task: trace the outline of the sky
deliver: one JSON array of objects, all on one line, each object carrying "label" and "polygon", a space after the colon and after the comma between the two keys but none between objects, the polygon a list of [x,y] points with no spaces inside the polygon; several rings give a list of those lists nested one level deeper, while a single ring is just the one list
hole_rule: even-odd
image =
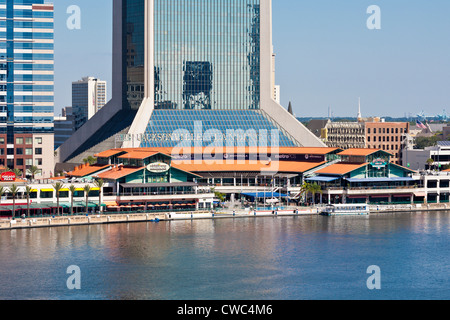
[{"label": "sky", "polygon": [[[276,56],[276,81],[281,87],[281,104],[286,107],[291,101],[297,117],[326,117],[330,107],[335,117],[355,117],[358,110],[358,100],[360,97],[363,116],[383,116],[402,117],[406,115],[414,116],[423,111],[428,116],[435,116],[446,111],[450,114],[450,0],[340,0],[313,0],[303,1],[273,0],[273,43]],[[81,9],[81,30],[69,30],[65,24],[70,15],[66,11],[69,6],[75,4],[73,0],[59,0],[55,2],[55,115],[59,114],[62,107],[71,105],[71,83],[85,76],[94,76],[108,81],[108,94],[111,98],[112,48],[112,0],[79,0],[75,2]],[[370,5],[377,5],[380,9],[380,30],[370,30],[367,26],[367,20],[373,15],[366,12]]]}]

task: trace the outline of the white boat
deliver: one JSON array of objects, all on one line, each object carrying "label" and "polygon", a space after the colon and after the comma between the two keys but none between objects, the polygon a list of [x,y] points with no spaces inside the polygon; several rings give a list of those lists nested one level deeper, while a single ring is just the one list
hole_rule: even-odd
[{"label": "white boat", "polygon": [[327,205],[327,206],[321,213],[321,215],[329,216],[348,215],[369,215],[370,213],[369,206],[366,204],[337,204],[335,205]]}]

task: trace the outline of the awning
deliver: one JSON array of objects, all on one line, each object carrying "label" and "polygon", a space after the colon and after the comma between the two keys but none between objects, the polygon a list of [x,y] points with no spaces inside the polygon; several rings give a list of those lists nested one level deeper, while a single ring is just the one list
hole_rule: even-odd
[{"label": "awning", "polygon": [[288,197],[288,195],[284,194],[268,192],[259,192],[257,193],[242,193],[242,195],[247,196],[254,198],[256,197],[259,198],[269,198],[273,197],[275,198],[284,197]]},{"label": "awning", "polygon": [[55,190],[53,189],[42,189],[39,191],[44,192],[52,192]]},{"label": "awning", "polygon": [[340,177],[336,177],[322,176],[318,176],[314,177],[305,179],[308,181],[319,182],[330,182],[335,181],[340,179]]},{"label": "awning", "polygon": [[408,182],[417,181],[411,177],[393,177],[391,178],[361,178],[363,179],[357,178],[350,178],[346,179],[348,182],[353,183],[359,183],[376,182],[380,183],[385,182]]},{"label": "awning", "polygon": [[412,194],[394,194],[391,196],[396,197],[412,197]]},{"label": "awning", "polygon": [[389,195],[370,195],[371,198],[389,198]]}]

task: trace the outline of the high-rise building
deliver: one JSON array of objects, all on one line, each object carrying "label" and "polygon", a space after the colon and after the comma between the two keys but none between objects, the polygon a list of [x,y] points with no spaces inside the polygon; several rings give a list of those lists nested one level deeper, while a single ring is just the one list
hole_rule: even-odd
[{"label": "high-rise building", "polygon": [[[182,144],[208,146],[212,144],[229,145],[231,138],[247,145],[310,146],[324,147],[324,143],[303,126],[296,118],[274,100],[275,93],[274,58],[272,43],[272,0],[146,0],[114,0],[113,71],[112,100],[65,143],[60,149],[60,160],[64,162],[79,162],[87,156],[115,147],[173,147]],[[278,139],[273,140],[270,136],[263,139],[262,135],[278,132]],[[227,132],[234,132],[236,136],[229,136]],[[244,132],[243,139],[236,134]]]},{"label": "high-rise building", "polygon": [[54,144],[56,149],[66,141],[66,140],[70,138],[75,131],[75,117],[72,107],[66,107],[62,109],[62,115],[58,117],[55,116],[54,121]]},{"label": "high-rise building", "polygon": [[80,80],[72,83],[72,106],[74,115],[79,119],[74,130],[77,130],[96,114],[106,103],[106,82],[93,77],[85,77]]},{"label": "high-rise building", "polygon": [[37,176],[50,177],[54,167],[54,127],[53,123],[54,111],[54,12],[53,5],[44,3],[44,0],[29,0],[25,1],[11,0],[0,0],[0,165],[6,166],[11,169],[19,169],[27,176],[30,166],[36,166],[42,171]]}]

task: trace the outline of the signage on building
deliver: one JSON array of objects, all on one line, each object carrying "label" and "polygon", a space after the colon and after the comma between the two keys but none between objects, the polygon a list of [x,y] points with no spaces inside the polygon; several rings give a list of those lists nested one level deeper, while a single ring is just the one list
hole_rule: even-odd
[{"label": "signage on building", "polygon": [[371,166],[377,169],[381,169],[386,167],[388,163],[387,162],[385,159],[379,158],[374,160],[373,160],[371,164]]},{"label": "signage on building", "polygon": [[160,162],[156,162],[158,163],[152,163],[147,166],[147,170],[153,173],[164,173],[168,171],[169,171],[170,167],[168,164]]},{"label": "signage on building", "polygon": [[1,174],[1,178],[0,178],[2,182],[14,182],[16,179],[16,174],[13,172],[4,172]]}]

